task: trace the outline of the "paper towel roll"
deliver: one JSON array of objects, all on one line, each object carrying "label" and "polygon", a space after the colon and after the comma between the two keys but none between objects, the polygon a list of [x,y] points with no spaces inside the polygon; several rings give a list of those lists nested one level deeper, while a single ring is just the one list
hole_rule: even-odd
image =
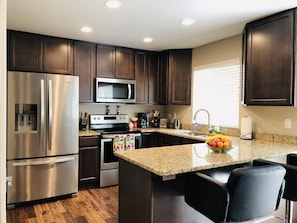
[{"label": "paper towel roll", "polygon": [[240,138],[243,139],[252,139],[252,119],[250,117],[246,116],[246,117],[241,118],[241,131]]}]

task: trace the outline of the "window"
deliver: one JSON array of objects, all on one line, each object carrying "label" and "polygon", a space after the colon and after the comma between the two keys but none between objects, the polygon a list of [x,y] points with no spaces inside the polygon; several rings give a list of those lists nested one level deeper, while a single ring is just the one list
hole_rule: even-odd
[{"label": "window", "polygon": [[[240,59],[234,59],[204,66],[202,67],[198,67],[194,72],[193,103],[193,115],[199,109],[203,108],[209,111],[210,115],[210,122],[211,126],[239,127],[239,123],[240,85]],[[196,120],[197,124],[207,124],[207,116],[205,112],[202,112],[197,115]]]}]

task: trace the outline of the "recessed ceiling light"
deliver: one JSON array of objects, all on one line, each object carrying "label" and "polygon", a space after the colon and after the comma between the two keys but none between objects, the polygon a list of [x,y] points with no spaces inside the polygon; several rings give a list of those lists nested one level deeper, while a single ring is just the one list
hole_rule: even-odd
[{"label": "recessed ceiling light", "polygon": [[85,26],[81,28],[82,33],[83,32],[87,32],[86,33],[92,32],[92,28],[87,26]]},{"label": "recessed ceiling light", "polygon": [[187,19],[183,19],[181,22],[182,25],[188,26],[193,24],[194,22],[194,20],[190,18],[185,18]]},{"label": "recessed ceiling light", "polygon": [[148,43],[152,42],[152,38],[148,37],[145,37],[143,40],[143,42]]},{"label": "recessed ceiling light", "polygon": [[105,0],[105,5],[109,8],[115,9],[120,7],[122,4],[122,2],[118,0],[107,0],[106,2]]}]

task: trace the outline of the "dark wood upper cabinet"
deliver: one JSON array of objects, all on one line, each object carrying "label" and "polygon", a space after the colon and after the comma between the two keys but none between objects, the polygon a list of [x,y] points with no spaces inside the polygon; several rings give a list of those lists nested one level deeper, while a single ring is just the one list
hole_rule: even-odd
[{"label": "dark wood upper cabinet", "polygon": [[294,105],[295,96],[294,91],[295,86],[294,81],[295,65],[294,52],[296,41],[296,24],[294,23],[295,19],[296,10],[291,10],[273,15],[247,24],[244,31],[243,40],[243,65],[244,63],[243,78],[244,82],[243,103],[247,105],[274,105],[289,106]]},{"label": "dark wood upper cabinet", "polygon": [[148,70],[149,72],[148,65],[148,54],[144,51],[136,51],[135,56],[135,70],[136,90],[136,103],[147,104],[148,102]]},{"label": "dark wood upper cabinet", "polygon": [[94,96],[93,88],[95,73],[95,48],[96,48],[95,44],[86,42],[79,41],[75,41],[74,44],[74,74],[75,76],[79,76],[79,101],[82,102],[93,102],[93,94]]},{"label": "dark wood upper cabinet", "polygon": [[65,74],[73,74],[73,40],[66,39],[53,37],[44,37],[43,40],[43,68],[44,72],[54,73]]},{"label": "dark wood upper cabinet", "polygon": [[97,56],[96,61],[97,61],[96,72],[96,76],[103,77],[111,78],[115,78],[115,48],[114,46],[98,45],[97,44],[97,48],[96,52]]},{"label": "dark wood upper cabinet", "polygon": [[105,45],[99,45],[98,43],[97,48],[97,57],[96,62],[97,60],[96,76],[101,77],[111,78],[130,79],[135,79],[134,62],[134,50],[132,49]]},{"label": "dark wood upper cabinet", "polygon": [[149,55],[149,66],[148,89],[148,101],[149,99],[148,103],[151,104],[159,104],[159,93],[161,84],[160,86],[159,83],[159,53],[154,52],[150,52]]},{"label": "dark wood upper cabinet", "polygon": [[42,41],[39,35],[28,33],[16,31],[8,31],[8,39],[7,37],[8,45],[7,49],[8,51],[7,55],[8,57],[8,70],[20,71],[24,71],[41,72],[42,70]]},{"label": "dark wood upper cabinet", "polygon": [[59,38],[40,35],[16,31],[8,30],[8,70],[26,71],[37,72],[43,72],[63,74],[73,74],[73,41],[68,39]]},{"label": "dark wood upper cabinet", "polygon": [[120,48],[116,48],[116,73],[115,77],[117,78],[126,79],[135,79],[134,62],[134,49],[124,48],[118,47]]},{"label": "dark wood upper cabinet", "polygon": [[136,89],[137,87],[136,94],[136,103],[149,104],[158,104],[159,102],[159,65],[159,53],[155,52],[147,51],[135,51],[135,71]]},{"label": "dark wood upper cabinet", "polygon": [[183,105],[191,105],[191,85],[192,63],[192,49],[178,49],[176,50],[171,50],[165,51],[162,55],[161,64],[162,62],[161,68],[160,79],[160,86],[164,86],[162,88],[162,92],[160,92],[160,100],[162,104]]}]

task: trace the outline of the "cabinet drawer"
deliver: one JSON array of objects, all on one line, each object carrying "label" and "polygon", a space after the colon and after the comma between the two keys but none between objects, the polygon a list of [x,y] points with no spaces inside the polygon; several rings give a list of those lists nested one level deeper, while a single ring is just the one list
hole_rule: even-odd
[{"label": "cabinet drawer", "polygon": [[97,136],[81,136],[83,137],[79,137],[79,147],[84,147],[99,146],[99,137]]}]

